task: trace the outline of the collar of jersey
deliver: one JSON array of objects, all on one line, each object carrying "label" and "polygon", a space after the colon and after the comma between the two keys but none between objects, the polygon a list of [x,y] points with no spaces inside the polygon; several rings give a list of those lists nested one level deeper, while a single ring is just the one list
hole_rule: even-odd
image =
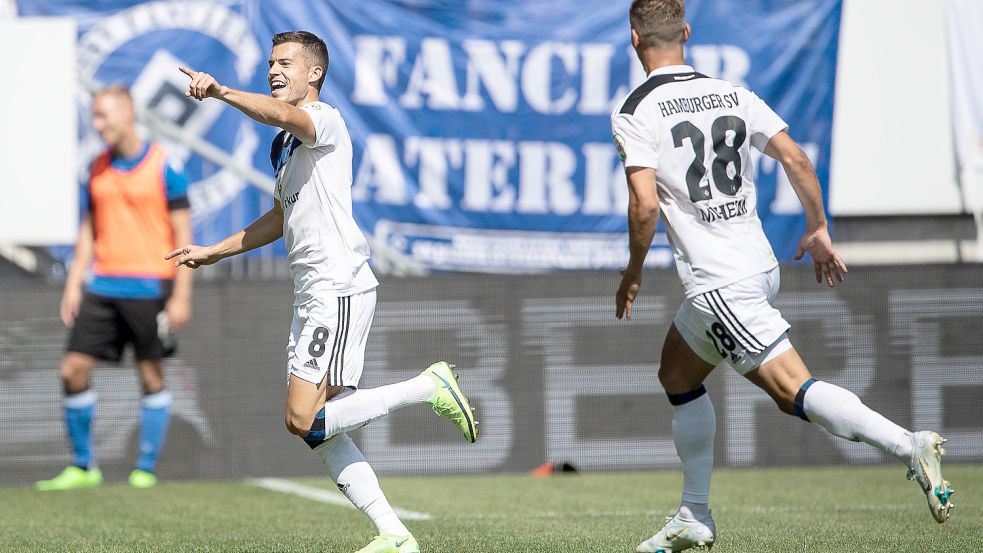
[{"label": "collar of jersey", "polygon": [[657,68],[648,74],[648,78],[656,75],[671,74],[691,73],[695,72],[692,66],[686,65],[673,65],[669,66],[665,66]]}]

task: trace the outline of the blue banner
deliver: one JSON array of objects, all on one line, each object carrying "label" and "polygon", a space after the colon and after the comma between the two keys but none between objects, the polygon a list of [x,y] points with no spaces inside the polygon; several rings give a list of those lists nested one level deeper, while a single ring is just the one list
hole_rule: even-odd
[{"label": "blue banner", "polygon": [[[347,123],[355,146],[353,195],[356,218],[374,245],[376,260],[399,259],[431,269],[506,272],[619,267],[627,261],[625,178],[610,136],[609,111],[645,75],[629,44],[628,0],[616,0],[585,8],[580,2],[466,1],[439,0],[306,2],[301,0],[224,2],[159,1],[146,3],[21,0],[20,14],[74,16],[79,24],[79,69],[83,81],[130,84],[137,102],[181,129],[184,138],[159,137],[189,175],[197,241],[212,242],[240,229],[273,204],[264,184],[235,168],[250,167],[269,175],[268,147],[276,131],[253,122],[219,101],[194,102],[182,96],[187,78],[175,69],[183,64],[213,74],[222,84],[267,94],[266,70],[271,35],[300,28],[320,35],[328,44],[331,62],[321,99],[339,108]],[[840,0],[767,1],[689,0],[687,18],[694,30],[685,55],[697,71],[743,84],[765,99],[789,124],[791,134],[813,159],[826,197],[840,10]],[[773,160],[755,156],[760,218],[780,260],[791,260],[806,220],[783,171]],[[87,93],[82,95],[83,158],[91,158],[101,145],[89,126]],[[648,261],[653,267],[672,264],[671,254],[661,230]],[[206,155],[195,139],[218,149],[222,156]]]}]

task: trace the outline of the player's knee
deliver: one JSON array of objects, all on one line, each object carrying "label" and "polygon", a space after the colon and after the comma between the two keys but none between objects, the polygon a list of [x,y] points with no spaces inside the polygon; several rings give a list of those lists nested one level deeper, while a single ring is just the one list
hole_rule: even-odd
[{"label": "player's knee", "polygon": [[310,431],[312,423],[314,417],[307,413],[294,409],[288,407],[285,413],[285,424],[288,431],[292,434],[303,437]]},{"label": "player's knee", "polygon": [[660,383],[665,391],[675,394],[687,392],[699,386],[699,383],[694,383],[690,381],[685,372],[673,367],[669,365],[663,365],[659,367],[658,376]]},{"label": "player's knee", "polygon": [[763,387],[766,392],[769,396],[773,400],[780,411],[786,414],[792,415],[796,415],[795,406],[795,398],[797,390],[791,390],[785,388],[780,385],[766,386]]},{"label": "player's knee", "polygon": [[66,392],[71,393],[75,393],[83,391],[88,387],[88,377],[89,371],[87,367],[75,361],[69,357],[65,357],[62,361],[60,368],[60,375]]},{"label": "player's knee", "polygon": [[67,360],[63,360],[60,366],[60,375],[61,379],[65,382],[69,382],[75,380],[78,376],[79,371],[78,371],[77,367]]},{"label": "player's knee", "polygon": [[147,394],[154,394],[162,391],[165,387],[165,383],[162,377],[156,376],[151,376],[143,375],[141,379],[144,393]]},{"label": "player's knee", "polygon": [[788,415],[797,416],[794,405],[794,400],[790,400],[786,398],[782,397],[777,397],[773,396],[773,399],[778,407],[780,411]]},{"label": "player's knee", "polygon": [[137,364],[143,389],[146,394],[151,394],[159,392],[163,390],[165,386],[165,381],[163,371],[162,361],[146,360],[142,360]]}]

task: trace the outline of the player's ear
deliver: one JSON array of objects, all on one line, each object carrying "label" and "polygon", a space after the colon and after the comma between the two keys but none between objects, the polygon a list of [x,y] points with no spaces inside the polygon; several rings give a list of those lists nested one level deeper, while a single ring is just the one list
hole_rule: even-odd
[{"label": "player's ear", "polygon": [[316,83],[321,78],[324,73],[323,68],[319,65],[313,65],[309,70],[308,75],[308,79],[309,83]]},{"label": "player's ear", "polygon": [[638,50],[640,46],[640,38],[635,28],[631,28],[631,43],[634,49]]},{"label": "player's ear", "polygon": [[683,43],[688,42],[691,36],[691,28],[689,24],[684,24],[683,35]]}]

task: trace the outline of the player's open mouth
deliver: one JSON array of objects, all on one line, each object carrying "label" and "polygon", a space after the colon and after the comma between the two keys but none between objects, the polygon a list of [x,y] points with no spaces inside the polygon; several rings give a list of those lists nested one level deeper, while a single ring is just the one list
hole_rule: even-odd
[{"label": "player's open mouth", "polygon": [[274,81],[270,83],[271,90],[276,91],[274,90],[279,90],[285,88],[286,88],[286,83],[281,81]]}]

